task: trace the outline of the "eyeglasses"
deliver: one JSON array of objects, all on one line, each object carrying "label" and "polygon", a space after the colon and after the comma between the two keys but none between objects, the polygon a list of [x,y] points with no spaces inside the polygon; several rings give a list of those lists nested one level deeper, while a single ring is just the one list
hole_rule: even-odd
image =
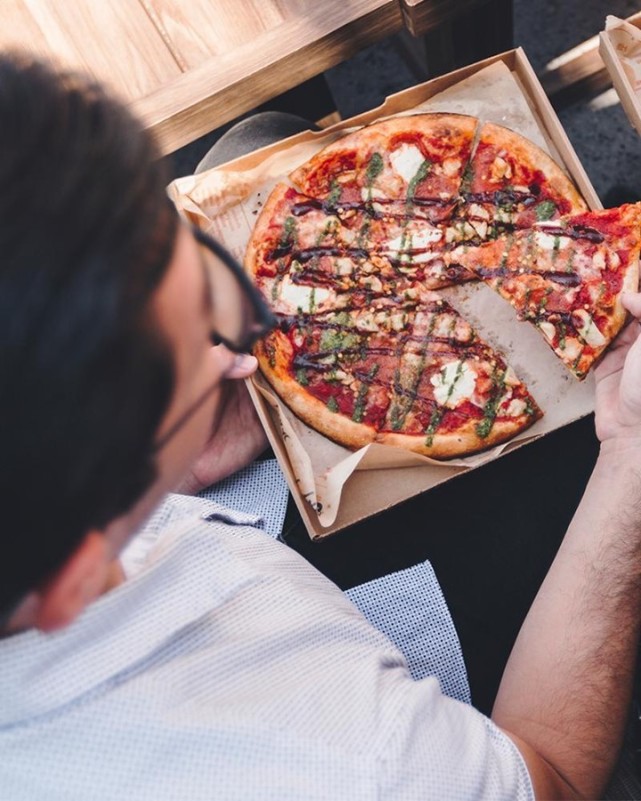
[{"label": "eyeglasses", "polygon": [[[276,319],[260,293],[252,283],[242,267],[230,253],[214,239],[193,226],[192,233],[201,248],[207,290],[209,294],[211,315],[211,340],[213,345],[223,344],[230,350],[237,353],[247,352],[257,340],[275,326]],[[161,450],[210,397],[220,384],[219,379],[188,407],[171,427],[155,444],[153,452]]]},{"label": "eyeglasses", "polygon": [[243,268],[229,252],[215,240],[194,226],[192,230],[195,239],[201,246],[206,279],[211,301],[212,344],[223,344],[230,350],[239,353],[248,351],[255,342],[275,325],[276,320],[260,293],[252,283]]}]

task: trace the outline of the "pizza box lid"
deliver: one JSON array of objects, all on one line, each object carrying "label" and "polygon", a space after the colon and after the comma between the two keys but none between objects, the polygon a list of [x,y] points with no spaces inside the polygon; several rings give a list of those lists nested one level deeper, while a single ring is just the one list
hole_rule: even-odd
[{"label": "pizza box lid", "polygon": [[625,20],[609,15],[606,20],[606,29],[599,34],[599,51],[630,122],[641,136],[641,12]]}]

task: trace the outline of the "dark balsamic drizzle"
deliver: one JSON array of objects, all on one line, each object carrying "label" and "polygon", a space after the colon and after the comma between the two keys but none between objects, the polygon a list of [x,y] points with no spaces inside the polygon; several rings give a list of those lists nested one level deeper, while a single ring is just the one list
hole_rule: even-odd
[{"label": "dark balsamic drizzle", "polygon": [[[474,203],[490,203],[499,206],[512,205],[521,203],[527,206],[537,202],[539,193],[538,187],[533,186],[529,187],[530,192],[526,192],[510,189],[506,189],[474,193],[469,192],[462,195],[463,202],[467,204]],[[534,189],[538,189],[535,193]]]},{"label": "dark balsamic drizzle", "polygon": [[343,256],[358,259],[368,259],[369,255],[368,251],[362,248],[353,248],[329,246],[318,246],[301,250],[296,252],[295,257],[297,261],[304,263],[318,257],[329,256]]},{"label": "dark balsamic drizzle", "polygon": [[370,216],[375,217],[383,216],[381,212],[374,209],[373,204],[381,206],[416,206],[445,208],[456,203],[454,198],[445,199],[432,197],[414,197],[409,201],[386,198],[374,198],[362,201],[339,201],[332,204],[325,200],[310,199],[293,204],[290,211],[294,216],[298,217],[313,211],[321,210],[330,215],[340,214],[342,212],[355,210],[364,212]]},{"label": "dark balsamic drizzle", "polygon": [[523,274],[539,276],[544,279],[552,281],[564,287],[575,287],[581,285],[582,281],[581,277],[577,274],[572,272],[554,271],[543,271],[532,269],[525,267],[521,268],[517,271],[507,267],[487,268],[480,266],[475,266],[474,270],[476,274],[483,278],[516,278]]},{"label": "dark balsamic drizzle", "polygon": [[545,225],[537,228],[538,231],[553,236],[561,236],[577,240],[583,239],[597,244],[604,241],[604,235],[596,229],[586,226],[578,224],[574,224],[566,227]]}]

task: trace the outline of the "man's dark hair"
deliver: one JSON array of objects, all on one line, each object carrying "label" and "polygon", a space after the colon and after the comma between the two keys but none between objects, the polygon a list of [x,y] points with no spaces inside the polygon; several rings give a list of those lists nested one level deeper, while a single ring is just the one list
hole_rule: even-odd
[{"label": "man's dark hair", "polygon": [[170,262],[176,235],[176,216],[165,194],[166,175],[153,142],[121,104],[108,97],[98,86],[71,74],[56,74],[44,65],[18,56],[1,56],[0,61],[0,525],[0,618],[66,559],[90,528],[101,528],[130,508],[155,479],[153,439],[174,387],[171,350],[158,331],[150,301]]}]

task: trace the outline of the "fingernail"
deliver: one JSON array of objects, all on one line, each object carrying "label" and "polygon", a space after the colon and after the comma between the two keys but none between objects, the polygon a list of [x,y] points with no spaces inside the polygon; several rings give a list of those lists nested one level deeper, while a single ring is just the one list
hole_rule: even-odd
[{"label": "fingernail", "polygon": [[249,354],[243,353],[239,353],[235,355],[234,366],[241,369],[246,368],[254,365],[255,361],[255,357]]}]

